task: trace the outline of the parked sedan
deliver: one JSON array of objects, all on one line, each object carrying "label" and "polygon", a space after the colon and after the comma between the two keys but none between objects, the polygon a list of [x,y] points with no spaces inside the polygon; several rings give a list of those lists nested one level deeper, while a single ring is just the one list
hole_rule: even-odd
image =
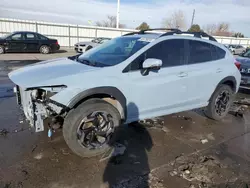
[{"label": "parked sedan", "polygon": [[57,40],[55,39],[50,39],[40,34],[35,32],[31,32],[27,31],[27,32],[22,31],[20,32],[14,32],[5,36],[1,38],[0,39],[0,54],[2,54],[8,52],[39,52],[45,54],[59,50],[60,47]]},{"label": "parked sedan", "polygon": [[240,71],[242,76],[241,81],[241,87],[244,88],[250,89],[250,50],[248,50],[248,51],[242,54],[237,58],[236,59],[240,64]]},{"label": "parked sedan", "polygon": [[230,50],[234,55],[239,54],[241,54],[245,52],[246,50],[246,48],[241,45],[229,45],[228,47]]},{"label": "parked sedan", "polygon": [[75,44],[75,51],[78,53],[82,53],[91,49],[92,48],[93,48],[110,40],[111,40],[111,38],[107,38],[99,37],[100,38],[96,38],[91,41],[87,42],[80,42]]}]

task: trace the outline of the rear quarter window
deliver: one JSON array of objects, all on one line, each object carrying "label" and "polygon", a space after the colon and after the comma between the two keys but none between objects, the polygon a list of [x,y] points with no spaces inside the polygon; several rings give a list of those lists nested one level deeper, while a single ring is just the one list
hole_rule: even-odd
[{"label": "rear quarter window", "polygon": [[38,34],[37,36],[39,40],[48,40],[48,38],[42,35]]},{"label": "rear quarter window", "polygon": [[213,61],[219,60],[224,58],[226,53],[224,50],[212,44],[206,42],[191,40],[189,40],[189,58],[188,63],[191,64],[201,63]]}]

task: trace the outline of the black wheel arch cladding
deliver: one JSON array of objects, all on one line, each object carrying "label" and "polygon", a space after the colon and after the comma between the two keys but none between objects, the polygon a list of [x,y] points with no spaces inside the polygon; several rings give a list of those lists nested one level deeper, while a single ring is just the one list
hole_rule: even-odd
[{"label": "black wheel arch cladding", "polygon": [[227,76],[229,77],[226,77],[219,82],[216,87],[209,100],[210,101],[213,95],[219,87],[220,85],[225,84],[230,86],[231,87],[232,87],[233,92],[236,92],[236,88],[237,84],[235,77],[231,76]]},{"label": "black wheel arch cladding", "polygon": [[108,95],[114,97],[121,105],[123,109],[124,117],[125,120],[127,116],[126,99],[126,98],[123,94],[118,88],[110,86],[104,86],[102,87],[98,87],[89,89],[81,92],[74,97],[71,101],[68,106],[70,109],[74,108],[79,102],[84,101],[87,99],[91,98],[97,95]]},{"label": "black wheel arch cladding", "polygon": [[234,92],[236,92],[236,88],[237,84],[236,80],[234,76],[230,76],[226,77],[220,81],[216,88],[218,88],[219,85],[224,84],[231,86]]}]

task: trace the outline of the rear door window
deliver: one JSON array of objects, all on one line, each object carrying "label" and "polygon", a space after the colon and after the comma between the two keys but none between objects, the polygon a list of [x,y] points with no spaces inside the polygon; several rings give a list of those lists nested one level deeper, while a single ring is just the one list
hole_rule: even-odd
[{"label": "rear door window", "polygon": [[35,34],[31,33],[26,33],[25,36],[26,40],[35,40],[36,38]]},{"label": "rear door window", "polygon": [[224,58],[226,53],[224,50],[216,46],[209,43],[203,42],[201,41],[189,40],[189,58],[188,63],[191,64],[203,63],[206,62],[218,60]]},{"label": "rear door window", "polygon": [[39,40],[47,40],[48,38],[42,35],[39,34],[37,35]]}]

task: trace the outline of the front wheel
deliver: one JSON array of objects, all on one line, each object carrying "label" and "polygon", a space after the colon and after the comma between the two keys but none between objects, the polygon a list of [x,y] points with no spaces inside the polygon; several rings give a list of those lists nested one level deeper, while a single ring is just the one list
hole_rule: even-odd
[{"label": "front wheel", "polygon": [[120,121],[121,117],[117,109],[111,104],[103,100],[99,99],[91,99],[81,104],[76,108],[69,112],[69,113],[65,119],[63,127],[63,132],[64,138],[67,144],[72,151],[76,154],[82,157],[88,157],[97,156],[109,150],[111,145],[114,140],[114,136],[115,128],[120,125]]},{"label": "front wheel", "polygon": [[0,45],[0,54],[4,54],[5,52],[5,51],[4,47]]},{"label": "front wheel", "polygon": [[213,94],[205,111],[205,114],[210,118],[216,120],[220,120],[226,116],[229,110],[233,100],[233,96],[234,96],[232,88],[230,86],[222,84],[223,85],[219,85],[216,90]]}]

